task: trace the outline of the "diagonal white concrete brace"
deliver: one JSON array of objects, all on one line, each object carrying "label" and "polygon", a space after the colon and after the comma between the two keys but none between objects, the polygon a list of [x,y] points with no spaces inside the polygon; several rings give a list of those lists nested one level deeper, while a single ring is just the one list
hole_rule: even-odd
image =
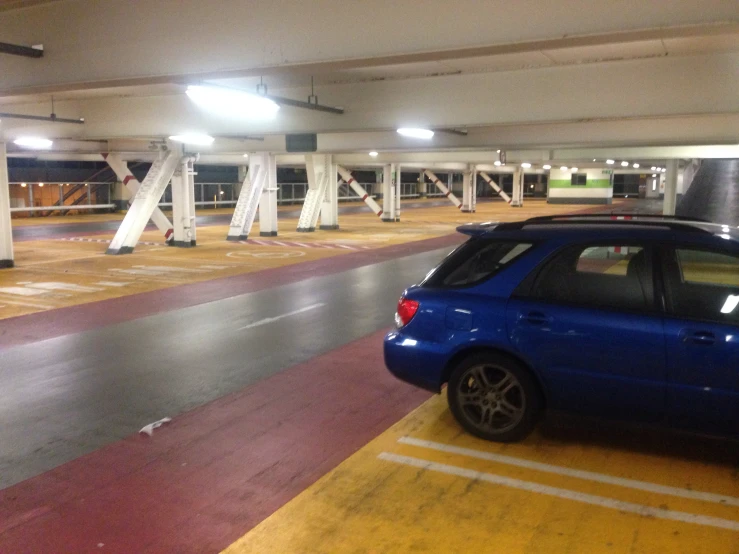
[{"label": "diagonal white concrete brace", "polygon": [[132,253],[147,223],[151,217],[165,189],[169,183],[182,158],[181,154],[167,149],[152,165],[135,196],[128,211],[106,253],[114,255]]},{"label": "diagonal white concrete brace", "polygon": [[354,178],[349,171],[341,166],[337,166],[337,170],[339,174],[343,179],[365,203],[378,217],[382,217],[383,211],[382,209],[378,204]]},{"label": "diagonal white concrete brace", "polygon": [[[297,232],[311,232],[315,231],[321,209],[321,205],[326,195],[326,189],[331,179],[329,173],[332,167],[332,159],[331,155],[315,155],[309,154],[305,156],[306,162],[306,170],[309,187],[304,202],[297,228]],[[334,178],[334,184],[336,184],[335,176]]]},{"label": "diagonal white concrete brace", "polygon": [[247,240],[250,231],[253,224],[264,188],[268,181],[269,161],[269,154],[251,154],[249,162],[249,169],[244,179],[241,190],[228,231],[227,240],[232,241]]},{"label": "diagonal white concrete brace", "polygon": [[479,174],[483,179],[487,183],[501,196],[501,198],[509,204],[513,201],[511,199],[486,172],[480,172]]},{"label": "diagonal white concrete brace", "polygon": [[[102,156],[114,172],[121,183],[131,192],[132,196],[135,196],[141,185],[140,183],[132,173],[128,167],[127,163],[122,160],[116,154],[103,153]],[[173,226],[165,214],[157,207],[152,214],[151,220],[164,235],[165,239],[169,244],[173,239]]]},{"label": "diagonal white concrete brace", "polygon": [[462,203],[438,178],[434,173],[429,170],[425,170],[424,173],[437,187],[458,209],[462,209]]}]

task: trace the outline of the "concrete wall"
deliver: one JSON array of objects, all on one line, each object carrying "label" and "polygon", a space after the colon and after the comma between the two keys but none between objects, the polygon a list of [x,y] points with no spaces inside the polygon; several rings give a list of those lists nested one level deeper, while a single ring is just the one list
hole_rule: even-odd
[{"label": "concrete wall", "polygon": [[571,180],[572,172],[568,170],[550,169],[548,192],[548,203],[594,204],[611,204],[613,196],[613,190],[611,182],[611,173],[604,173],[611,170],[597,169],[584,169],[577,172],[587,174],[586,186],[571,186]]}]

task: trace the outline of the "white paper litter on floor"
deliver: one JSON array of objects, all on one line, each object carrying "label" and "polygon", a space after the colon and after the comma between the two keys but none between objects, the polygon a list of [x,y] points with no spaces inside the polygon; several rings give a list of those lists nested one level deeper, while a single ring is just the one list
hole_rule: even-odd
[{"label": "white paper litter on floor", "polygon": [[171,418],[166,417],[159,420],[149,424],[143,427],[139,432],[147,435],[152,436],[154,430],[162,426],[163,424],[171,422]]}]

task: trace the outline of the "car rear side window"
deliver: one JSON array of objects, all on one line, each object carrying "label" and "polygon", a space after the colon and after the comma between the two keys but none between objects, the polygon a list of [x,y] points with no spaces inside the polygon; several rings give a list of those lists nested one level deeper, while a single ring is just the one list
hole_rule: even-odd
[{"label": "car rear side window", "polygon": [[421,285],[431,287],[459,287],[475,285],[491,277],[510,264],[531,248],[533,244],[513,241],[501,241],[479,238],[473,238],[468,241],[444,260],[440,266],[428,276]]},{"label": "car rear side window", "polygon": [[609,308],[631,310],[647,310],[653,306],[653,292],[651,259],[646,248],[642,246],[614,244],[568,247],[559,253],[545,265],[534,282],[531,295],[538,299],[602,308]]}]

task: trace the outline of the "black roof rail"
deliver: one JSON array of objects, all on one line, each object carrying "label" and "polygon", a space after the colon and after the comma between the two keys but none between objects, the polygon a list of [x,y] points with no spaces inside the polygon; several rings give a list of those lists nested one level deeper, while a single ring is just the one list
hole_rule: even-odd
[{"label": "black roof rail", "polygon": [[544,216],[539,216],[527,219],[526,222],[550,222],[560,220],[585,219],[590,219],[607,218],[611,220],[622,221],[630,221],[627,219],[617,219],[620,218],[644,218],[657,219],[665,221],[690,222],[699,223],[712,223],[704,219],[692,217],[673,215],[651,214],[628,212],[621,213],[615,212],[609,213],[581,214],[564,214]]},{"label": "black roof rail", "polygon": [[507,223],[502,223],[496,226],[492,231],[514,231],[521,230],[528,226],[534,227],[540,225],[554,224],[555,225],[623,225],[623,224],[647,227],[660,227],[684,231],[711,234],[711,231],[689,224],[692,223],[705,223],[703,222],[694,220],[654,219],[656,218],[636,220],[611,219],[610,215],[602,221],[597,220],[601,218],[596,217],[594,222],[593,217],[583,216],[579,216],[569,219],[565,216],[543,216],[531,218],[527,220]]}]

